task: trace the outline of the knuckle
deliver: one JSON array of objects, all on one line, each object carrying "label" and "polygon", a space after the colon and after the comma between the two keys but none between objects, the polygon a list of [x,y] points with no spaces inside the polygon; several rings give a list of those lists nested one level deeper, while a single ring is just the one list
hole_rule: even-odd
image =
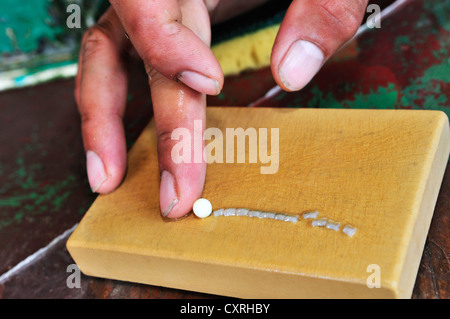
[{"label": "knuckle", "polygon": [[108,16],[103,16],[97,23],[95,27],[93,27],[99,30],[104,34],[110,36],[108,35],[112,35],[112,30],[114,30],[115,26],[113,22]]},{"label": "knuckle", "polygon": [[328,19],[335,29],[338,32],[346,39],[350,39],[356,32],[361,23],[364,13],[364,7],[361,3],[365,1],[319,1],[318,4],[319,9],[323,12],[324,15],[328,16]]},{"label": "knuckle", "polygon": [[89,58],[89,56],[95,55],[99,51],[106,45],[110,42],[109,36],[103,31],[102,27],[94,26],[87,30],[83,37],[82,44],[82,52],[83,58]]},{"label": "knuckle", "polygon": [[172,39],[180,35],[182,31],[182,25],[176,22],[168,22],[161,25],[160,26],[157,32],[156,32],[146,37],[149,39],[148,44],[143,43],[142,50],[142,58],[145,64],[149,66],[155,66],[159,68],[164,69],[168,67],[167,62],[168,55],[169,55],[179,49],[178,47],[174,47],[173,43],[176,43],[177,41],[172,41]]},{"label": "knuckle", "polygon": [[144,19],[137,13],[133,13],[133,16],[127,20],[127,28],[126,26],[127,31],[130,35],[134,35],[138,38],[152,38],[155,33],[154,31],[157,27],[160,22],[160,17],[157,13],[153,12],[149,12]]}]

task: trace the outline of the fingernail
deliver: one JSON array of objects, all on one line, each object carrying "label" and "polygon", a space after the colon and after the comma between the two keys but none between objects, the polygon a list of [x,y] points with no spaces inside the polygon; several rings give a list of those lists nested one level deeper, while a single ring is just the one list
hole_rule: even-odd
[{"label": "fingernail", "polygon": [[104,165],[100,157],[94,152],[90,150],[86,152],[86,158],[87,162],[86,162],[88,178],[91,189],[94,194],[98,190],[107,178],[107,176]]},{"label": "fingernail", "polygon": [[216,95],[220,93],[220,90],[218,81],[207,77],[203,75],[196,72],[190,71],[183,71],[177,76],[178,80],[182,82],[186,85],[197,91],[210,95]]},{"label": "fingernail", "polygon": [[279,69],[279,73],[281,80],[286,87],[287,88],[292,91],[296,91],[301,89],[309,83],[309,82],[320,69],[324,61],[324,54],[317,46],[310,42],[302,40],[298,40],[292,44],[280,65]]},{"label": "fingernail", "polygon": [[162,216],[167,217],[173,208],[178,202],[177,194],[175,188],[175,182],[173,177],[168,171],[164,170],[161,175],[160,194],[160,204],[161,212]]}]

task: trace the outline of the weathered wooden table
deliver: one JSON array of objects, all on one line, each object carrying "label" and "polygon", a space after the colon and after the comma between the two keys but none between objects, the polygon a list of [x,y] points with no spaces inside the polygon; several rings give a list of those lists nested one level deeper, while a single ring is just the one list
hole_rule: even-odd
[{"label": "weathered wooden table", "polygon": [[[82,276],[80,288],[68,288],[66,281],[70,274],[66,268],[74,263],[65,248],[66,239],[96,197],[90,190],[85,173],[85,161],[80,132],[80,123],[73,95],[73,80],[59,80],[29,88],[0,93],[0,297],[5,298],[218,298],[211,295]],[[301,92],[293,93],[278,92],[263,98],[264,94],[275,85],[269,69],[244,72],[239,76],[227,77],[223,92],[218,96],[208,98],[208,105],[250,105],[254,107],[275,106],[286,107],[397,108],[442,110],[450,115],[450,67],[448,53],[448,44],[450,40],[450,21],[446,20],[450,9],[447,2],[416,0],[409,3],[382,21],[382,29],[368,30],[357,39],[348,44],[344,50],[324,67],[314,80]],[[450,168],[448,167],[442,185],[413,293],[413,298],[450,298],[449,252],[450,246]],[[151,118],[152,112],[147,82],[140,65],[136,65],[131,78],[127,112],[124,118],[128,147],[132,146],[138,135]]]}]

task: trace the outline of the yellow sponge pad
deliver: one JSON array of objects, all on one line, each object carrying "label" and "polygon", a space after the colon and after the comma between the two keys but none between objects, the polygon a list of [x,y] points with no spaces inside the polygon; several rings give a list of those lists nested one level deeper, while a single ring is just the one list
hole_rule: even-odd
[{"label": "yellow sponge pad", "polygon": [[225,76],[238,74],[242,71],[248,69],[257,69],[271,65],[270,64],[270,60],[271,52],[280,24],[276,24],[271,26],[218,44],[212,47],[212,51],[218,60],[221,66]]}]

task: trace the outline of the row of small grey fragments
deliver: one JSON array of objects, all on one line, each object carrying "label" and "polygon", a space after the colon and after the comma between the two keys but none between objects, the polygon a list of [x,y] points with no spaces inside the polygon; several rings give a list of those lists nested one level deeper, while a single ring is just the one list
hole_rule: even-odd
[{"label": "row of small grey fragments", "polygon": [[[222,209],[215,210],[212,214],[216,217],[223,216],[244,216],[262,218],[272,219],[276,220],[296,223],[299,219],[299,215],[295,215],[285,214],[270,212],[264,212],[256,210],[251,210],[244,208],[220,208]],[[331,230],[340,231],[340,223],[326,218],[318,218],[319,212],[317,211],[306,211],[302,213],[303,219],[310,219],[312,227],[324,227]],[[342,231],[349,237],[353,237],[356,232],[357,228],[348,224],[343,227]]]}]

